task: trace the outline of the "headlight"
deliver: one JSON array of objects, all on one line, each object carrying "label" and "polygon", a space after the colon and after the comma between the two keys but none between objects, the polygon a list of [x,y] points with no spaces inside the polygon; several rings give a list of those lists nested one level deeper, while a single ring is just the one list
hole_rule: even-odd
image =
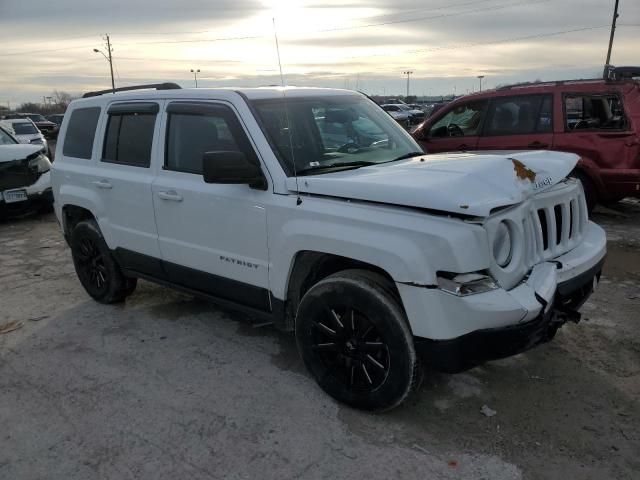
[{"label": "headlight", "polygon": [[48,158],[44,154],[39,154],[38,156],[29,161],[29,168],[33,168],[37,169],[37,172],[41,174],[46,172],[50,170],[51,164]]},{"label": "headlight", "polygon": [[496,262],[502,268],[506,267],[510,263],[512,256],[512,237],[510,227],[505,221],[499,223],[494,235],[492,248],[493,252],[493,255]]},{"label": "headlight", "polygon": [[43,144],[44,142],[42,138],[35,138],[30,141],[31,144]]},{"label": "headlight", "polygon": [[478,273],[474,273],[458,274],[446,272],[439,272],[437,277],[439,289],[458,296],[464,296],[486,292],[497,289],[499,287],[492,278],[486,275]]}]

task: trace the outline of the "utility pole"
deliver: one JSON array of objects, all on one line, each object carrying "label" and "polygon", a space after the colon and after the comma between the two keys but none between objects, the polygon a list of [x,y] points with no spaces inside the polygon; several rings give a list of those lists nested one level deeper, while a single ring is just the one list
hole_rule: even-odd
[{"label": "utility pole", "polygon": [[404,71],[403,74],[407,76],[406,91],[406,97],[409,97],[410,87],[410,75],[414,73],[413,71]]},{"label": "utility pole", "polygon": [[619,15],[618,12],[619,0],[616,0],[615,3],[610,35],[610,37],[604,72],[605,70],[605,78],[607,75],[607,68],[610,64],[611,55],[612,51],[612,48],[616,26],[617,19]]},{"label": "utility pole", "polygon": [[195,88],[198,88],[197,75],[199,72],[200,74],[200,69],[190,69],[190,72],[194,74],[195,86]]},{"label": "utility pole", "polygon": [[115,93],[115,87],[113,70],[112,51],[111,45],[110,42],[110,38],[108,34],[106,34],[106,38],[108,54],[108,58],[110,69],[112,88],[113,93]]},{"label": "utility pole", "polygon": [[108,55],[104,55],[106,54],[100,50],[96,48],[93,49],[94,52],[102,54],[108,62],[110,67],[110,71],[112,88],[112,92],[115,93],[115,86],[113,70],[112,49],[110,42],[110,38],[108,34],[105,34],[105,38],[107,49]]},{"label": "utility pole", "polygon": [[482,75],[478,75],[477,77],[479,80],[479,91],[482,92],[482,79],[486,76]]}]

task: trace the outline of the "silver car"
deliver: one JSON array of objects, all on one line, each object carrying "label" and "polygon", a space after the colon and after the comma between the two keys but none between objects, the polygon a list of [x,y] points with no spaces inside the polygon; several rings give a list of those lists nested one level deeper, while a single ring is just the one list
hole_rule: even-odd
[{"label": "silver car", "polygon": [[11,119],[4,121],[10,123],[11,127],[15,133],[14,135],[20,143],[29,144],[38,144],[42,145],[45,152],[49,154],[49,147],[46,139],[30,118],[22,118],[20,119]]}]

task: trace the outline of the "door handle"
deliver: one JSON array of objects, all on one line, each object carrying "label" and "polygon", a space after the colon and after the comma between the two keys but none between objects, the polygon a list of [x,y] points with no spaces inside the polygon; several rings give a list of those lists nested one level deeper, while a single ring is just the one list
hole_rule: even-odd
[{"label": "door handle", "polygon": [[97,188],[106,189],[112,189],[113,187],[113,185],[109,182],[106,180],[100,180],[98,181],[94,181],[91,183],[97,187]]},{"label": "door handle", "polygon": [[549,146],[548,144],[537,141],[531,142],[533,143],[528,144],[528,148],[539,148],[543,149],[544,148],[548,148]]},{"label": "door handle", "polygon": [[165,200],[180,202],[183,200],[183,197],[175,191],[174,190],[171,190],[167,191],[159,191],[158,193],[158,197]]}]

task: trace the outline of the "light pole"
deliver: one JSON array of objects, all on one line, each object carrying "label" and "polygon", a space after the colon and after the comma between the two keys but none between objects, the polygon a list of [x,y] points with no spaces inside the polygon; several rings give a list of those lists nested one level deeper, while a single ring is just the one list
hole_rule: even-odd
[{"label": "light pole", "polygon": [[406,97],[409,97],[410,85],[410,75],[414,73],[413,71],[404,71],[403,74],[407,76],[406,93]]},{"label": "light pole", "polygon": [[482,89],[482,79],[486,76],[482,75],[478,75],[477,77],[479,80],[479,90],[481,93]]},{"label": "light pole", "polygon": [[194,74],[195,86],[195,88],[198,88],[197,74],[200,73],[200,69],[191,69],[190,72]]},{"label": "light pole", "polygon": [[111,77],[112,89],[113,93],[115,93],[115,84],[114,80],[113,69],[112,52],[113,50],[110,43],[110,39],[108,34],[106,33],[105,38],[107,50],[108,55],[96,48],[93,49],[94,52],[102,54],[108,62],[110,67],[110,73]]}]

